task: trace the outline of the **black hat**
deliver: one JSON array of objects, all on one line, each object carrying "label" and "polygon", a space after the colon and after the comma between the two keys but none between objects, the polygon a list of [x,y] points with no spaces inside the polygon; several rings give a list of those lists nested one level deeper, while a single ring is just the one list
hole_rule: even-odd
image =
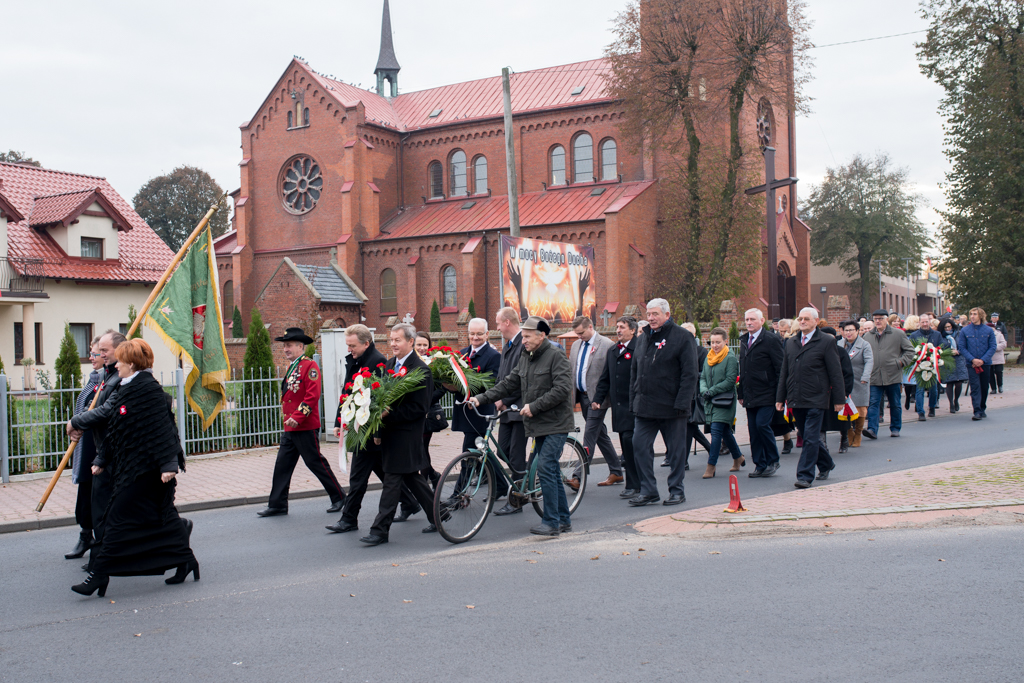
[{"label": "black hat", "polygon": [[888,317],[889,315],[888,311],[884,309],[878,309],[872,314],[873,318],[875,316],[883,316]]},{"label": "black hat", "polygon": [[290,327],[286,329],[286,334],[280,337],[276,337],[275,341],[285,342],[292,341],[302,342],[304,344],[311,344],[315,341],[305,334],[302,328],[296,327]]}]

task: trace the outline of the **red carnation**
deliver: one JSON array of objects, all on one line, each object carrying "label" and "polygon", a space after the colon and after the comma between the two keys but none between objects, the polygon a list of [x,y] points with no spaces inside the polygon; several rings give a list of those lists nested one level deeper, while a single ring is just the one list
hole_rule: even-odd
[{"label": "red carnation", "polygon": [[382,385],[378,382],[373,382],[371,385],[371,389],[375,390],[380,388]]},{"label": "red carnation", "polygon": [[481,368],[478,366],[474,368],[476,372],[481,372]]},{"label": "red carnation", "polygon": [[392,369],[388,369],[387,372],[391,375],[395,375],[395,371]]},{"label": "red carnation", "polygon": [[379,368],[381,367],[385,367],[386,364],[384,363],[380,363],[375,366]]},{"label": "red carnation", "polygon": [[346,383],[344,388],[347,390],[349,390],[353,388],[353,384],[350,382],[348,383]]}]

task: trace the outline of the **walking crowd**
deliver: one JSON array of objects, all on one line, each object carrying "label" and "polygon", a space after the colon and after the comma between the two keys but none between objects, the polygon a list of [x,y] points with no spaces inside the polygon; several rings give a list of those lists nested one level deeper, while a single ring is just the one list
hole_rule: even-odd
[{"label": "walking crowd", "polygon": [[[568,354],[550,338],[550,323],[533,315],[523,322],[515,308],[501,308],[494,319],[502,340],[500,352],[488,343],[488,321],[476,317],[467,325],[470,345],[459,352],[471,366],[494,375],[495,386],[468,399],[453,385],[435,386],[427,365],[431,336],[403,322],[389,330],[390,360],[375,347],[371,331],[361,323],[346,328],[346,376],[426,370],[424,384],[385,410],[381,429],[353,453],[347,494],[319,449],[321,369],[303,353],[313,339],[296,327],[277,339],[290,363],[281,385],[283,429],[268,504],[259,517],[287,516],[290,480],[300,457],[319,480],[332,501],[327,513],[342,513],[327,529],[333,533],[354,532],[371,473],[383,482],[377,515],[362,543],[373,546],[389,542],[391,526],[423,511],[428,522],[422,533],[437,532],[433,499],[439,480],[428,453],[432,434],[449,427],[439,401],[449,392],[456,397],[451,429],[463,433],[463,451],[475,449],[488,429],[487,417],[499,414],[497,441],[513,479],[521,479],[535,458],[544,502],[542,520],[530,533],[554,537],[573,530],[566,492],[581,489],[580,471],[567,475],[558,466],[579,406],[584,422],[582,438],[587,466],[596,448],[604,457],[610,473],[597,487],[624,486],[619,496],[631,506],[684,504],[683,479],[698,442],[708,453],[703,479],[714,478],[723,446],[731,457],[730,473],[747,466],[734,434],[737,411],[745,409],[753,478],[774,477],[780,469],[780,455],[801,448],[794,486],[802,489],[827,478],[837,465],[825,441],[828,432],[840,433],[839,454],[878,438],[888,401],[890,437],[900,437],[903,411],[913,402],[920,421],[936,416],[940,394],[945,393],[950,413],[957,413],[966,384],[976,421],[985,420],[989,390],[1001,393],[1006,331],[994,313],[990,325],[982,308],[972,308],[966,318],[909,316],[903,322],[885,310],[831,328],[812,307],[802,309],[796,319],[767,322],[759,308],[746,311],[737,353],[730,349],[728,331],[715,327],[705,348],[691,323],[676,324],[666,299],[650,300],[644,321],[623,315],[616,322],[616,342],[598,333],[586,315],[572,322],[577,337]],[[71,588],[80,594],[105,593],[110,576],[158,575],[176,569],[168,584],[199,578],[199,565],[188,544],[193,525],[174,508],[175,475],[186,468],[167,395],[152,374],[153,352],[146,342],[109,331],[92,342],[93,370],[66,430],[79,441],[73,463],[73,479],[79,486],[76,513],[81,535],[68,560],[90,554],[87,579]],[[914,341],[950,350],[956,365],[941,372],[942,382],[928,389],[913,386]],[[666,449],[667,495],[663,501],[655,475],[655,440],[660,433]],[[495,471],[497,500],[509,494],[512,485],[503,471]],[[509,497],[498,517],[523,512]],[[609,409],[619,448],[615,448],[605,420]],[[335,422],[336,436],[343,430],[339,404]]]}]

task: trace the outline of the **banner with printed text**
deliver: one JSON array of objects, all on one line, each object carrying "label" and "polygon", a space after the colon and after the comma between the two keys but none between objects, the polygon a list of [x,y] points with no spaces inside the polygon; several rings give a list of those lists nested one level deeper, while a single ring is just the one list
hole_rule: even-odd
[{"label": "banner with printed text", "polygon": [[593,320],[597,312],[595,291],[594,247],[502,235],[501,240],[501,293],[503,305],[516,309],[524,320],[531,315],[540,316],[552,322],[570,322],[579,315],[587,315]]}]

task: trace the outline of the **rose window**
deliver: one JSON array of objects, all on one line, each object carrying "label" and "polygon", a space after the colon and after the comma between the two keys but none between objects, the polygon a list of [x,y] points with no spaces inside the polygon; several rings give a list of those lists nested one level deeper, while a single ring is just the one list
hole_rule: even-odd
[{"label": "rose window", "polygon": [[283,171],[281,183],[281,189],[284,205],[289,212],[297,214],[303,214],[313,209],[321,196],[323,183],[320,167],[311,157],[301,156],[290,161]]}]

